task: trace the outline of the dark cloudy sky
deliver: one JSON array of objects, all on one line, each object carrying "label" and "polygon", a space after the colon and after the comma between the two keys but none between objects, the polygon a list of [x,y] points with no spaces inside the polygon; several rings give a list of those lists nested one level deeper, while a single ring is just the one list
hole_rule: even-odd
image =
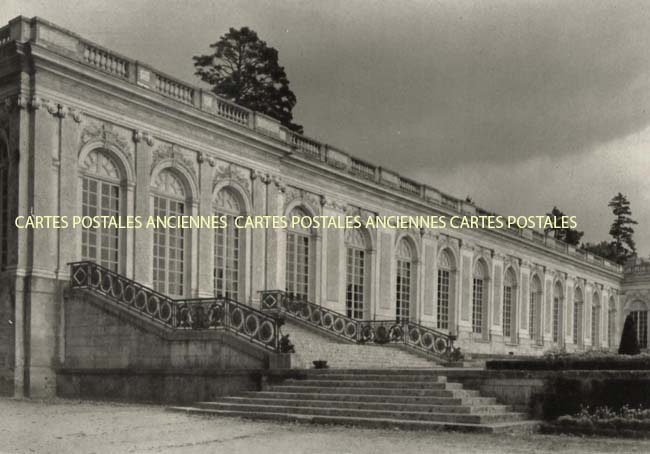
[{"label": "dark cloudy sky", "polygon": [[115,50],[196,84],[190,56],[202,53],[230,27],[250,26],[268,43],[277,48],[299,102],[293,114],[309,135],[462,198],[468,195],[482,207],[504,214],[543,214],[555,205],[577,218],[588,242],[607,239],[612,216],[606,202],[619,191],[628,196],[638,223],[636,237],[640,254],[647,257],[650,245],[650,1],[595,0],[533,1],[516,0],[366,1],[124,0],[8,0],[4,0],[0,12],[1,23],[17,15],[41,16]]}]

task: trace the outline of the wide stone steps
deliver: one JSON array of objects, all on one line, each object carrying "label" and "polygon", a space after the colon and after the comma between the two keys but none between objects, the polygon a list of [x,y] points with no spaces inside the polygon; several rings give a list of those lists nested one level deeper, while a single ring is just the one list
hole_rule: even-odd
[{"label": "wide stone steps", "polygon": [[319,416],[340,417],[387,418],[410,420],[445,422],[456,422],[470,424],[492,423],[525,419],[521,413],[500,413],[478,414],[446,413],[439,413],[416,411],[398,411],[363,409],[323,407],[309,407],[278,405],[267,405],[221,402],[214,402],[210,404],[210,409],[227,411],[248,412],[252,414],[273,413],[282,413],[303,414]]},{"label": "wide stone steps", "polygon": [[[271,405],[278,405],[296,407],[321,407],[345,409],[357,409],[378,410],[426,412],[435,413],[461,413],[465,414],[474,413],[487,413],[491,414],[500,413],[507,413],[512,411],[511,407],[497,404],[493,405],[459,405],[455,404],[447,405],[417,404],[399,403],[338,400],[316,399],[281,399],[277,398],[243,397],[227,397],[220,400],[221,403],[242,404],[258,405],[262,406]],[[202,402],[195,405],[200,408],[215,408],[215,402]]]},{"label": "wide stone steps", "polygon": [[[336,392],[340,394],[358,395],[371,394],[389,395],[412,396],[441,397],[479,397],[478,391],[472,390],[451,390],[439,389],[396,388],[368,387],[364,388],[356,387],[335,387]],[[268,390],[283,392],[298,392],[310,393],[332,392],[326,390],[330,389],[317,386],[291,386],[279,385],[277,386],[270,386]]]},{"label": "wide stone steps", "polygon": [[294,359],[298,368],[311,368],[314,360],[327,360],[329,368],[338,369],[385,369],[389,368],[410,369],[431,369],[440,367],[432,358],[431,360],[390,345],[355,344],[322,332],[315,328],[296,321],[288,317],[282,328],[282,333],[290,335],[290,341],[294,344],[296,353]]},{"label": "wide stone steps", "polygon": [[[364,402],[407,403],[419,403],[429,405],[469,405],[476,406],[497,405],[496,399],[491,397],[470,397],[466,398],[444,397],[410,396],[377,394],[379,395],[364,394],[362,398]],[[343,401],[350,400],[350,394],[335,394],[336,391],[332,391],[332,394],[324,392],[320,393],[302,393],[280,392],[263,391],[261,392],[254,392],[244,393],[242,397],[256,397],[278,399],[317,400],[323,399],[331,401]]]},{"label": "wide stone steps", "polygon": [[170,411],[184,412],[188,414],[233,417],[239,417],[249,419],[296,422],[330,425],[337,424],[360,427],[379,428],[399,428],[403,430],[450,431],[489,433],[503,433],[533,430],[537,426],[537,422],[525,421],[512,421],[499,423],[483,424],[450,423],[444,422],[407,420],[391,418],[371,418],[309,415],[292,413],[266,413],[252,414],[247,411],[234,411],[203,409],[192,407],[171,407]]},{"label": "wide stone steps", "polygon": [[306,421],[314,423],[341,424],[376,427],[399,427],[404,429],[455,430],[489,432],[529,430],[537,426],[536,422],[526,420],[525,414],[512,411],[512,407],[498,404],[494,398],[481,396],[477,390],[467,390],[459,383],[449,382],[439,371],[417,372],[406,370],[386,371],[386,373],[346,370],[339,372],[304,370],[305,379],[290,378],[277,384],[267,385],[259,392],[248,392],[238,396],[223,397],[210,402],[200,402],[191,407],[176,407],[172,410],[197,414],[291,421]]}]

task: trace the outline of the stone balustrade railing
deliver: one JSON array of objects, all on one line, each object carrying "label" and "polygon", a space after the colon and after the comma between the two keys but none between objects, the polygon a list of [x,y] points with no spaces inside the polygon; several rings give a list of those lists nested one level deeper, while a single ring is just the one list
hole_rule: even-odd
[{"label": "stone balustrade railing", "polygon": [[129,62],[126,60],[95,46],[87,43],[82,43],[82,57],[85,62],[93,66],[101,71],[106,72],[119,77],[127,79],[129,76]]},{"label": "stone balustrade railing", "polygon": [[195,89],[190,86],[157,73],[156,74],[156,90],[167,96],[188,104],[193,104],[194,93]]},{"label": "stone balustrade railing", "polygon": [[[273,119],[240,106],[204,90],[190,85],[154,70],[141,63],[95,45],[64,29],[38,18],[18,17],[0,30],[0,46],[13,41],[43,43],[53,52],[60,48],[67,57],[71,56],[101,72],[115,76],[165,97],[200,110],[205,113],[282,140],[303,155],[364,179],[399,190],[406,195],[457,213],[470,214],[479,213],[480,209],[428,186],[404,178],[394,172],[365,162],[310,138],[290,131]],[[567,245],[534,231],[530,233],[519,229],[508,229],[504,232],[543,244],[552,249],[594,263],[599,263],[618,271],[622,271],[622,266],[568,250]]]}]

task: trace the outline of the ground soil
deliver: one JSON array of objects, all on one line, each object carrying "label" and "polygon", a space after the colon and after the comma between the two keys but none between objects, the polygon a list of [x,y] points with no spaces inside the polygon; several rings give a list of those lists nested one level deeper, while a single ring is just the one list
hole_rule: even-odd
[{"label": "ground soil", "polygon": [[0,398],[0,453],[75,454],[94,454],[149,453],[179,454],[308,453],[313,454],[444,453],[462,454],[475,453],[551,453],[555,454],[628,453],[650,453],[650,441],[590,437],[584,438],[561,435],[491,435],[417,432],[303,424],[257,422],[232,418],[189,416],[185,414],[166,412],[163,406],[80,401],[58,399],[46,402]]}]

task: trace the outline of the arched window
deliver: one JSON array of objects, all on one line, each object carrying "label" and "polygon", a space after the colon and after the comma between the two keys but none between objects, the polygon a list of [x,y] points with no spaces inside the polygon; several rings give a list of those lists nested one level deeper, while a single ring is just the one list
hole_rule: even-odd
[{"label": "arched window", "polygon": [[648,348],[648,309],[646,304],[641,302],[635,302],[630,308],[630,313],[634,321],[637,334],[637,338],[639,343],[639,347],[643,349]]},{"label": "arched window", "polygon": [[[310,294],[311,246],[311,232],[307,229],[303,228],[299,225],[290,227],[287,233],[286,256],[286,293],[298,299],[308,300]],[[302,217],[307,215],[301,208],[294,208],[289,215],[289,218],[295,216]]]},{"label": "arched window", "polygon": [[450,315],[450,303],[453,293],[454,287],[453,276],[454,262],[453,255],[446,249],[440,253],[438,260],[437,293],[437,328],[447,330],[449,329]]},{"label": "arched window", "polygon": [[237,195],[232,189],[224,188],[219,191],[216,197],[214,205],[214,216],[225,216],[227,220],[224,228],[214,229],[214,260],[213,277],[214,295],[218,297],[224,297],[239,301],[240,295],[242,268],[242,231],[235,226],[234,218],[242,214],[243,210]]},{"label": "arched window", "polygon": [[486,316],[485,305],[487,294],[486,282],[488,275],[485,263],[481,259],[474,265],[472,295],[472,333],[483,334],[484,332],[484,319]]},{"label": "arched window", "polygon": [[563,296],[563,292],[561,284],[557,282],[554,287],[553,299],[552,316],[552,338],[554,343],[560,343],[560,312],[562,304]]},{"label": "arched window", "polygon": [[530,296],[529,327],[529,335],[531,340],[538,344],[542,341],[541,332],[541,313],[542,291],[542,285],[539,276],[534,275],[531,281]]},{"label": "arched window", "polygon": [[592,347],[596,347],[600,346],[600,318],[601,308],[600,297],[598,293],[594,292],[592,300],[591,323],[591,331]]},{"label": "arched window", "polygon": [[[158,227],[154,229],[153,272],[153,281],[155,290],[173,296],[183,296],[186,288],[185,281],[185,230],[180,228],[170,228]],[[187,214],[186,191],[182,182],[174,172],[168,169],[164,169],[158,173],[153,183],[153,210],[154,216],[169,219],[175,216],[182,216]]]},{"label": "arched window", "polygon": [[[114,160],[104,151],[97,149],[89,152],[82,163],[82,215],[91,217],[98,216],[120,216],[122,208],[120,185],[122,176]],[[114,271],[118,272],[120,255],[119,249],[120,243],[120,231],[116,228],[97,228],[91,227],[82,229],[82,260],[90,260]]]},{"label": "arched window", "polygon": [[615,301],[613,297],[610,297],[608,311],[608,344],[610,348],[616,348],[618,339],[617,336],[617,332],[616,328],[617,324],[617,314]]},{"label": "arched window", "polygon": [[396,317],[398,321],[406,321],[410,320],[410,310],[412,290],[412,277],[414,266],[414,261],[415,255],[411,246],[406,238],[402,238],[397,244],[396,255]]},{"label": "arched window", "polygon": [[367,254],[368,246],[364,232],[359,229],[348,229],[345,234],[346,244],[346,315],[351,318],[361,320],[365,318],[366,312],[367,276]]},{"label": "arched window", "polygon": [[9,205],[9,166],[8,151],[3,140],[0,138],[0,270],[4,269],[8,263],[9,230],[11,223]]},{"label": "arched window", "polygon": [[516,278],[512,269],[510,267],[505,274],[503,288],[503,310],[502,314],[503,330],[503,336],[506,341],[512,341],[516,340],[515,324],[516,316],[515,310],[516,306]]},{"label": "arched window", "polygon": [[583,345],[583,325],[584,303],[582,288],[576,287],[574,295],[573,316],[573,341],[574,345]]}]

